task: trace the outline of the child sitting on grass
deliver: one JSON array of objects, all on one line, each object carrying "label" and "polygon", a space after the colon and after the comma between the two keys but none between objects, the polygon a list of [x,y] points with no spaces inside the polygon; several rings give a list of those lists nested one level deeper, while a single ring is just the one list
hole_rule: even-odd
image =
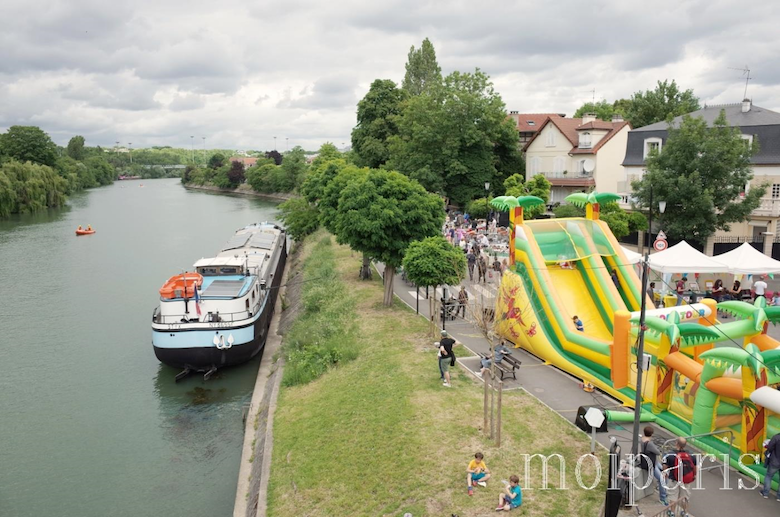
[{"label": "child sitting on grass", "polygon": [[486,482],[490,477],[489,470],[484,461],[482,452],[477,452],[473,460],[470,461],[467,468],[467,479],[468,495],[473,496],[473,487],[479,486],[486,487]]},{"label": "child sitting on grass", "polygon": [[510,483],[505,486],[504,492],[499,495],[499,500],[497,508],[496,506],[496,511],[506,510],[507,511],[520,507],[522,503],[522,493],[518,476],[512,475],[510,478]]}]

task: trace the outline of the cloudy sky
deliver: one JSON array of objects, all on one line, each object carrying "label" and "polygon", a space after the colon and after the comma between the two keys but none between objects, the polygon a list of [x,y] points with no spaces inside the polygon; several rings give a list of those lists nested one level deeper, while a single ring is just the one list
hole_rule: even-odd
[{"label": "cloudy sky", "polygon": [[234,1],[174,0],[1,0],[0,17],[4,22],[0,37],[0,131],[14,124],[40,126],[60,145],[78,133],[91,145],[111,146],[116,141],[136,147],[155,145],[189,146],[193,135],[197,146],[232,148],[270,149],[296,145],[315,150],[322,142],[347,143],[355,120],[355,105],[376,77],[402,81],[407,52],[429,36],[444,72],[482,70],[491,76],[509,111],[571,113],[595,93],[597,99],[611,100],[653,87],[658,79],[672,78],[710,104],[741,101],[745,84],[740,71],[728,69],[749,66],[753,77],[748,94],[758,106],[780,110],[780,3],[721,0],[585,1],[445,1],[405,0],[320,2],[303,0]]}]

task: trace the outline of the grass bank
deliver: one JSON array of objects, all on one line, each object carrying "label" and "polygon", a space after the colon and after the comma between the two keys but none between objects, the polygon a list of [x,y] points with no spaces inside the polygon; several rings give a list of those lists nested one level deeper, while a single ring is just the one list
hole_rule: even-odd
[{"label": "grass bank", "polygon": [[[577,487],[574,469],[578,458],[589,451],[589,439],[524,391],[506,392],[504,398],[502,449],[497,449],[482,434],[482,386],[456,367],[453,373],[453,389],[441,387],[434,348],[426,332],[428,323],[400,303],[389,309],[382,308],[382,287],[380,281],[360,282],[357,278],[361,256],[345,247],[330,244],[336,275],[356,305],[355,360],[340,364],[308,384],[282,388],[274,420],[274,444],[269,491],[268,514],[273,516],[386,515],[447,515],[472,516],[492,514],[502,480],[515,473],[524,479],[524,454],[559,454],[567,460],[566,487]],[[541,468],[536,464],[529,474],[531,489],[524,487],[524,506],[517,514],[529,516],[595,516],[603,498],[603,481],[599,490],[541,490]],[[465,490],[465,467],[475,451],[482,451],[494,476],[486,488],[478,488],[470,498]],[[592,462],[586,462],[581,472],[586,484],[594,479]],[[548,471],[552,486],[557,486],[558,466],[553,460]],[[322,246],[320,233],[306,244]]]}]

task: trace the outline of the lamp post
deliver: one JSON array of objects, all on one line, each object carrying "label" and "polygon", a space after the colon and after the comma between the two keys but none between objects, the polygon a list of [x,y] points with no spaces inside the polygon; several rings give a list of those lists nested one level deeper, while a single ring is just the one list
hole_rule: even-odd
[{"label": "lamp post", "polygon": [[[132,166],[133,161],[132,160],[132,143],[130,142],[129,141],[128,145],[130,157],[130,163]],[[132,176],[132,173],[131,174]]]},{"label": "lamp post", "polygon": [[[635,403],[635,411],[632,438],[632,446],[631,453],[633,457],[637,456],[639,449],[639,434],[641,411],[644,344],[647,292],[647,288],[649,277],[649,257],[651,245],[646,250],[642,265],[641,294],[641,303],[638,340],[637,353],[637,373]],[[652,226],[653,192],[651,186],[649,192],[650,197],[648,222],[649,232],[651,236]],[[666,202],[662,200],[659,204],[659,209],[660,213],[664,213],[666,206]]]},{"label": "lamp post", "polygon": [[276,152],[277,148],[276,142],[277,138],[276,136],[272,137],[274,138],[274,149]]},{"label": "lamp post", "polygon": [[192,135],[190,136],[191,140],[191,160],[194,166],[194,136]]},{"label": "lamp post", "polygon": [[488,221],[490,213],[489,206],[489,201],[488,197],[489,197],[490,182],[486,181],[484,184],[485,189],[486,193],[486,225],[485,232],[487,235],[488,231]]},{"label": "lamp post", "polygon": [[202,137],[203,143],[203,158],[204,166],[207,162],[206,157],[206,137],[204,136]]}]

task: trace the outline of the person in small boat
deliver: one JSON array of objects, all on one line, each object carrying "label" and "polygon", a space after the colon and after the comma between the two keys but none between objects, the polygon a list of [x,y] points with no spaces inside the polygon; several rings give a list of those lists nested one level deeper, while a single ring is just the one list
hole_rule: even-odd
[{"label": "person in small boat", "polygon": [[92,231],[92,229],[91,225],[88,225],[87,230],[88,231]]},{"label": "person in small boat", "polygon": [[82,231],[83,229],[82,225],[79,225],[78,227],[78,231]]}]

